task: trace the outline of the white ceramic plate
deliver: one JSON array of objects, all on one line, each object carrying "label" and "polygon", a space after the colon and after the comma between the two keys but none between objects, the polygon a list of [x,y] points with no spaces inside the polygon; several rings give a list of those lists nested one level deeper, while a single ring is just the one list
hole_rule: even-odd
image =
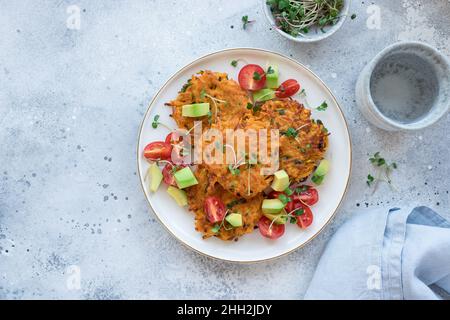
[{"label": "white ceramic plate", "polygon": [[[335,214],[345,194],[350,175],[351,165],[351,144],[347,125],[339,105],[331,92],[319,78],[303,65],[281,54],[259,49],[242,48],[238,49],[229,49],[210,54],[196,60],[180,70],[168,80],[152,100],[144,117],[139,134],[137,151],[139,177],[146,197],[157,217],[170,233],[187,246],[198,252],[214,258],[236,262],[254,262],[276,258],[303,246],[320,232]],[[144,147],[152,141],[163,141],[169,131],[161,126],[154,130],[151,125],[154,116],[159,113],[161,121],[176,127],[175,123],[169,116],[171,109],[163,104],[176,98],[178,91],[189,78],[200,70],[227,72],[231,78],[236,80],[242,63],[236,69],[230,65],[230,61],[239,59],[264,66],[268,63],[279,65],[280,82],[290,78],[297,79],[306,92],[310,106],[318,106],[325,100],[328,104],[328,108],[325,112],[313,111],[312,116],[316,119],[320,118],[331,133],[326,157],[330,162],[330,170],[323,183],[318,189],[320,201],[312,207],[314,215],[314,222],[307,230],[301,230],[295,225],[287,225],[284,236],[274,241],[262,237],[258,230],[242,237],[236,242],[227,242],[214,238],[203,240],[200,233],[194,230],[194,215],[185,208],[180,208],[166,192],[167,187],[163,183],[155,194],[148,191],[148,183],[144,182],[144,175],[149,165],[142,155]]]}]

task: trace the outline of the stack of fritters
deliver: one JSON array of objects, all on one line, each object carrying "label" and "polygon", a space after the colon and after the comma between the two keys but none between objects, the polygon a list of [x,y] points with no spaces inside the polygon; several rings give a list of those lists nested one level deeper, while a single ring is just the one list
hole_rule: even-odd
[{"label": "stack of fritters", "polygon": [[[284,169],[288,174],[292,182],[302,181],[311,174],[326,152],[328,141],[328,132],[320,121],[310,120],[311,112],[298,102],[290,99],[273,100],[253,105],[248,93],[240,87],[238,83],[229,79],[226,73],[202,71],[191,78],[182,89],[177,98],[169,103],[173,110],[172,116],[179,128],[190,130],[194,125],[194,121],[202,121],[203,131],[212,128],[219,130],[225,139],[225,129],[241,129],[245,131],[249,129],[268,129],[268,138],[270,142],[270,129],[279,129],[279,170]],[[272,176],[262,176],[259,170],[270,165],[258,163],[249,164],[250,157],[256,157],[247,153],[240,155],[235,153],[235,163],[214,164],[206,163],[198,165],[195,175],[199,183],[187,189],[189,209],[195,213],[196,230],[202,233],[204,237],[216,236],[223,240],[237,239],[241,235],[252,232],[262,215],[261,206],[264,196],[263,190],[267,190],[273,180]],[[221,199],[231,212],[242,213],[243,227],[233,228],[224,223],[218,232],[213,232],[214,225],[207,220],[204,210],[204,200],[209,196],[215,196]],[[182,105],[209,102],[211,111],[209,115],[196,118],[182,117]],[[224,160],[227,149],[236,150],[236,145],[232,142],[231,147],[224,142],[215,146],[217,152],[222,152]],[[203,140],[203,147],[213,142]],[[272,147],[269,142],[269,154]]]}]

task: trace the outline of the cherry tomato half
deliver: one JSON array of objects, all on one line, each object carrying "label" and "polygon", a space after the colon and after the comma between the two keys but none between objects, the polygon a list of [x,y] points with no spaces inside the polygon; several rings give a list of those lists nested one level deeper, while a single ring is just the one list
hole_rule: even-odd
[{"label": "cherry tomato half", "polygon": [[299,200],[308,206],[311,206],[318,202],[319,198],[318,192],[316,189],[309,186],[305,186],[308,188],[306,190],[292,196],[293,201]]},{"label": "cherry tomato half", "polygon": [[305,229],[311,225],[313,221],[313,215],[311,209],[307,206],[303,205],[302,208],[303,206],[304,213],[298,216],[297,217],[297,224],[301,229]]},{"label": "cherry tomato half", "polygon": [[158,160],[166,160],[170,159],[171,155],[172,147],[171,145],[161,141],[157,141],[155,142],[149,143],[144,149],[144,156],[146,159],[155,161]]},{"label": "cherry tomato half", "polygon": [[284,81],[278,88],[275,92],[275,95],[279,98],[287,98],[292,96],[297,93],[300,89],[300,84],[294,79],[291,79]]},{"label": "cherry tomato half", "polygon": [[298,199],[296,200],[292,200],[286,204],[285,209],[287,213],[289,213],[293,214],[295,210],[303,208],[302,204]]},{"label": "cherry tomato half", "polygon": [[248,64],[241,69],[238,76],[238,80],[241,87],[246,90],[254,91],[262,89],[265,85],[266,77],[264,69],[258,65],[252,64]]},{"label": "cherry tomato half", "polygon": [[166,185],[171,185],[177,187],[177,185],[174,177],[174,173],[179,170],[187,166],[183,165],[175,165],[167,163],[165,167],[164,167],[162,171],[163,179],[164,183],[168,184]]},{"label": "cherry tomato half", "polygon": [[276,239],[280,237],[284,234],[285,230],[285,225],[283,224],[279,224],[273,223],[273,225],[271,220],[264,216],[262,216],[258,223],[258,227],[261,234],[263,236],[270,239]]},{"label": "cherry tomato half", "polygon": [[[165,143],[171,144],[175,144],[181,142],[181,136],[177,133],[172,132],[168,134],[165,139]],[[176,137],[178,137],[178,141],[175,141]]]},{"label": "cherry tomato half", "polygon": [[209,222],[214,223],[222,221],[224,217],[226,212],[224,202],[223,204],[222,200],[217,197],[213,196],[210,196],[205,199],[204,206],[204,210],[206,214],[207,218]]}]

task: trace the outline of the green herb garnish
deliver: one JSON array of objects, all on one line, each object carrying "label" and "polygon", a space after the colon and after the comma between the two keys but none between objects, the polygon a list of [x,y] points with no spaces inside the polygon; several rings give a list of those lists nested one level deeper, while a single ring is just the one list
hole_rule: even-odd
[{"label": "green herb garnish", "polygon": [[351,19],[354,20],[357,16],[354,12],[351,16]]},{"label": "green herb garnish", "polygon": [[375,178],[370,174],[368,174],[366,183],[368,183],[366,184],[370,187],[373,182],[374,182]]},{"label": "green herb garnish", "polygon": [[325,176],[323,176],[314,175],[311,177],[312,183],[313,181],[316,185],[320,185],[323,181]]},{"label": "green herb garnish", "polygon": [[253,79],[257,81],[261,80],[261,75],[257,72],[255,71],[253,75]]},{"label": "green herb garnish", "polygon": [[192,81],[193,80],[189,79],[186,84],[185,83],[180,91],[182,93],[186,92],[187,88],[191,86],[193,84],[191,83]]},{"label": "green herb garnish", "polygon": [[268,0],[267,2],[274,17],[277,25],[281,30],[295,37],[299,35],[305,35],[309,32],[311,27],[316,26],[326,33],[325,27],[327,26],[336,24],[339,19],[339,14],[344,4],[344,0]]},{"label": "green herb garnish", "polygon": [[278,197],[279,200],[284,204],[286,204],[292,200],[287,196],[284,194],[280,194]]},{"label": "green herb garnish", "polygon": [[317,111],[325,111],[328,107],[328,105],[326,101],[324,101],[321,105],[316,108]]},{"label": "green herb garnish", "polygon": [[288,137],[294,137],[294,138],[296,137],[298,133],[295,128],[289,127],[287,130],[282,133],[283,134]]},{"label": "green herb garnish", "polygon": [[243,25],[243,29],[246,30],[248,24],[252,23],[253,22],[255,21],[250,21],[248,15],[244,15],[241,20],[242,20]]},{"label": "green herb garnish", "polygon": [[270,65],[267,70],[266,74],[273,74],[275,71]]},{"label": "green herb garnish", "polygon": [[240,169],[236,168],[234,168],[234,167],[231,163],[228,167],[229,171],[233,174],[231,175],[239,175],[240,173]]},{"label": "green herb garnish", "polygon": [[391,172],[395,169],[397,169],[397,163],[393,162],[389,164],[385,158],[381,157],[380,152],[376,152],[373,156],[369,158],[370,163],[374,166],[377,171],[376,178],[370,174],[367,176],[367,180],[366,182],[369,187],[375,182],[375,187],[374,192],[379,181],[383,181],[388,183],[392,188],[392,180],[390,176]]},{"label": "green herb garnish", "polygon": [[290,196],[295,192],[293,191],[289,187],[284,190],[284,191],[287,196]]},{"label": "green herb garnish", "polygon": [[300,186],[302,187],[297,187],[295,190],[296,193],[299,194],[303,192],[308,190],[308,186]]},{"label": "green herb garnish", "polygon": [[152,127],[155,129],[158,127],[159,123],[158,121],[160,117],[159,115],[155,115],[152,123]]},{"label": "green herb garnish", "polygon": [[232,60],[231,62],[231,66],[236,67],[237,67],[238,63],[238,61],[236,60]]}]

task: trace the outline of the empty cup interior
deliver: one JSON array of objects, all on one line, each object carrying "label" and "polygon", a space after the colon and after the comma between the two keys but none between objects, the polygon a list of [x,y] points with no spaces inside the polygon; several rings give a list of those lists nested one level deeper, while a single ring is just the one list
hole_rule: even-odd
[{"label": "empty cup interior", "polygon": [[426,58],[411,51],[402,51],[389,53],[377,62],[370,79],[370,91],[372,99],[376,107],[382,115],[397,123],[404,124],[412,124],[420,121],[427,117],[435,106],[437,100],[439,95],[439,81],[435,66]]}]

